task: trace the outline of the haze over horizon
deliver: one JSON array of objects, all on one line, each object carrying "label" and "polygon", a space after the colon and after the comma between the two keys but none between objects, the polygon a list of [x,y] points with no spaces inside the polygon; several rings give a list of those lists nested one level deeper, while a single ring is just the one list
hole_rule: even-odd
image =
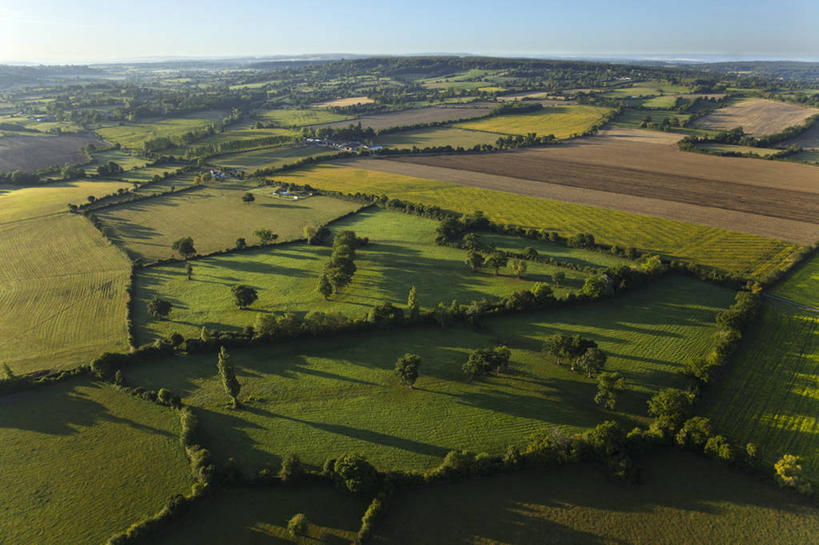
[{"label": "haze over horizon", "polygon": [[67,4],[56,0],[33,2],[7,0],[0,8],[0,63],[98,63],[159,58],[210,58],[287,56],[329,54],[372,55],[396,55],[441,53],[523,57],[653,59],[662,60],[819,60],[819,33],[815,32],[815,22],[819,20],[819,3],[805,0],[740,2],[733,0],[718,3],[695,0],[684,5],[650,5],[632,0],[613,3],[596,0],[574,3],[522,1],[505,12],[498,14],[495,3],[486,1],[437,3],[424,0],[408,5],[389,2],[369,9],[358,5],[309,0],[296,5],[278,1],[240,0],[226,8],[225,2],[182,0],[171,5],[157,0],[147,0],[136,6],[87,0]]}]

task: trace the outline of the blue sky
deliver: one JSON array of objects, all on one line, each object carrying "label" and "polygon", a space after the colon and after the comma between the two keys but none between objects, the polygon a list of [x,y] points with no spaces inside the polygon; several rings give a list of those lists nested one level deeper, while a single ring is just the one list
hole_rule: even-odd
[{"label": "blue sky", "polygon": [[637,57],[714,55],[730,57],[819,59],[819,0],[671,1],[527,1],[392,1],[347,2],[234,0],[230,1],[151,0],[117,1],[0,0],[0,62],[17,61],[48,62],[86,62],[165,56],[291,55],[317,53],[396,54],[441,52],[533,56],[633,56]]}]

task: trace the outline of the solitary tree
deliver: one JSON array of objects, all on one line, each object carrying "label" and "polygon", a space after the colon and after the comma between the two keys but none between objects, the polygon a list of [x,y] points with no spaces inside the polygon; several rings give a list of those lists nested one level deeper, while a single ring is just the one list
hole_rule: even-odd
[{"label": "solitary tree", "polygon": [[236,239],[235,245],[236,249],[241,250],[247,247],[246,239],[242,237]]},{"label": "solitary tree", "polygon": [[552,280],[555,286],[559,288],[561,283],[565,278],[566,274],[562,271],[558,271],[552,274]]},{"label": "solitary tree", "polygon": [[470,250],[465,258],[465,262],[472,272],[477,272],[484,263],[484,259],[482,255],[476,251]]},{"label": "solitary tree", "polygon": [[326,273],[323,273],[320,278],[317,290],[323,296],[325,300],[328,300],[330,296],[333,292],[333,286],[328,277]]},{"label": "solitary tree", "polygon": [[269,244],[278,239],[278,234],[273,233],[272,231],[268,229],[261,228],[256,230],[253,234],[259,239],[261,244]]},{"label": "solitary tree", "polygon": [[511,268],[516,277],[519,278],[526,272],[528,267],[526,261],[518,259],[512,260]]},{"label": "solitary tree", "polygon": [[147,304],[148,311],[154,319],[161,319],[166,317],[171,313],[172,305],[169,301],[161,299],[155,295],[152,300]]},{"label": "solitary tree", "polygon": [[587,372],[588,378],[592,378],[594,374],[600,371],[604,367],[607,357],[605,353],[595,347],[588,348],[578,359],[577,364],[579,368]]},{"label": "solitary tree", "polygon": [[411,318],[418,318],[420,306],[417,297],[417,292],[415,286],[412,286],[409,292],[407,305],[410,317]]},{"label": "solitary tree", "polygon": [[531,247],[526,247],[523,251],[523,255],[526,259],[533,260],[537,258],[538,256],[538,251]]},{"label": "solitary tree", "polygon": [[499,253],[494,253],[486,259],[486,264],[495,270],[495,275],[496,277],[499,273],[500,268],[505,267],[508,261],[507,257],[503,254]]},{"label": "solitary tree", "polygon": [[598,389],[594,399],[595,403],[606,407],[611,410],[615,408],[617,397],[617,393],[625,388],[625,382],[623,376],[618,372],[606,372],[600,374],[597,379],[597,385]]},{"label": "solitary tree", "polygon": [[258,299],[258,295],[256,289],[252,287],[244,285],[236,285],[231,288],[237,307],[241,309],[245,309]]},{"label": "solitary tree", "polygon": [[255,197],[252,193],[248,192],[246,192],[242,197],[242,201],[245,203],[251,203],[255,201]]},{"label": "solitary tree", "polygon": [[240,385],[236,377],[231,358],[226,349],[222,345],[218,357],[217,368],[226,394],[231,398],[233,408],[239,408],[238,396],[240,391]]},{"label": "solitary tree", "polygon": [[562,334],[555,334],[546,339],[543,349],[544,352],[553,356],[557,365],[561,365],[561,358],[569,356],[569,349],[572,340],[569,336]]},{"label": "solitary tree", "polygon": [[184,237],[175,241],[172,245],[172,249],[178,252],[180,256],[186,259],[192,257],[197,253],[193,243],[193,239],[190,237]]},{"label": "solitary tree", "polygon": [[419,355],[406,353],[396,361],[396,362],[394,371],[400,382],[412,389],[417,379],[419,374],[418,370],[421,359]]},{"label": "solitary tree", "polygon": [[811,490],[811,485],[805,478],[803,474],[803,469],[799,457],[790,454],[786,454],[774,465],[777,480],[781,486],[794,488],[803,493],[809,493]]}]

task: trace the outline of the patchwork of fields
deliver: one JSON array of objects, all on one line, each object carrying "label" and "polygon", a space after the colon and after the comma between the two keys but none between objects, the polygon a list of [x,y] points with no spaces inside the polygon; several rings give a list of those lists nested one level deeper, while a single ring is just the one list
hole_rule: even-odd
[{"label": "patchwork of fields", "polygon": [[437,147],[451,146],[455,148],[461,147],[465,149],[470,149],[477,145],[495,145],[501,134],[463,129],[452,126],[419,129],[415,129],[385,134],[378,137],[377,142],[383,146],[403,149]]},{"label": "patchwork of fields", "polygon": [[203,129],[224,118],[227,112],[219,111],[208,111],[174,118],[164,118],[141,122],[99,128],[95,131],[106,141],[119,144],[126,148],[141,148],[144,141],[165,136],[171,138],[179,137],[188,132]]},{"label": "patchwork of fields", "polygon": [[410,109],[397,112],[370,115],[348,120],[322,124],[321,127],[346,127],[350,124],[356,124],[361,123],[363,127],[370,127],[377,131],[390,128],[428,123],[434,123],[454,121],[484,116],[490,113],[493,107],[491,103],[474,103],[465,105],[453,105]]}]

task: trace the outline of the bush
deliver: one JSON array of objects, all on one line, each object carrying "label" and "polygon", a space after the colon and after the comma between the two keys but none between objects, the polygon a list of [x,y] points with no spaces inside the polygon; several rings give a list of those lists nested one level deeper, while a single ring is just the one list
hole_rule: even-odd
[{"label": "bush", "polygon": [[379,481],[378,474],[374,467],[360,454],[345,455],[334,461],[331,474],[336,483],[344,489],[355,494],[362,494],[370,492],[375,489]]},{"label": "bush", "polygon": [[776,479],[780,486],[785,487],[793,488],[802,493],[809,494],[812,492],[810,483],[805,478],[802,474],[803,470],[798,457],[790,454],[785,454],[775,465]]},{"label": "bush", "polygon": [[676,443],[681,446],[686,447],[700,449],[704,447],[706,443],[713,435],[709,419],[704,417],[693,417],[685,422],[675,438]]},{"label": "bush", "polygon": [[305,469],[298,456],[293,453],[288,453],[281,462],[281,468],[278,475],[283,482],[289,483],[297,480],[305,473]]},{"label": "bush", "polygon": [[704,452],[709,455],[722,460],[730,462],[734,459],[733,451],[729,443],[725,437],[717,434],[716,436],[710,437],[705,444],[704,448]]},{"label": "bush", "polygon": [[294,537],[306,535],[307,530],[309,523],[308,519],[304,513],[298,513],[291,518],[288,522],[288,530],[291,536]]}]

